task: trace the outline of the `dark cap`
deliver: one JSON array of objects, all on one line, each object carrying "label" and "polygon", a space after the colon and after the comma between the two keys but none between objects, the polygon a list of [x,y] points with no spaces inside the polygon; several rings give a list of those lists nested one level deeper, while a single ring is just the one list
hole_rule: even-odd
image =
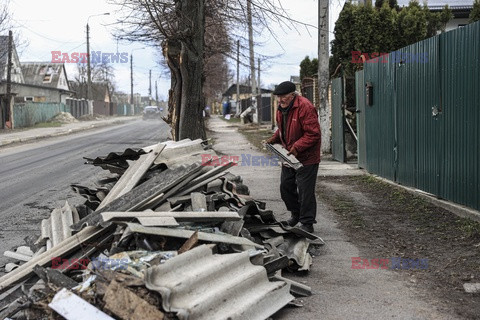
[{"label": "dark cap", "polygon": [[285,81],[285,82],[280,83],[275,89],[273,93],[275,95],[283,95],[294,92],[296,91],[296,87],[295,84],[289,81]]}]

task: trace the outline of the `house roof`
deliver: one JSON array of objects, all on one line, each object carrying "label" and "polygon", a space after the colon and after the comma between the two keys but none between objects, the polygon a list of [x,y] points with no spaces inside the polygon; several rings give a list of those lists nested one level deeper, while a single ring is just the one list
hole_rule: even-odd
[{"label": "house roof", "polygon": [[[454,11],[469,9],[471,10],[473,7],[473,1],[471,0],[451,0],[447,1],[433,0],[428,0],[427,3],[428,8],[433,11],[439,11],[443,10],[444,6],[448,5],[451,10]],[[397,2],[400,7],[407,6],[408,6],[410,0],[399,0]],[[422,4],[421,0],[419,3]]]},{"label": "house roof", "polygon": [[[8,51],[8,46],[9,36],[0,36],[0,80],[6,80],[7,75],[7,71]],[[13,41],[12,56],[11,82],[23,83],[24,81],[17,52],[15,47],[15,43]]]},{"label": "house roof", "polygon": [[8,36],[0,36],[0,70],[3,72],[0,74],[0,78],[1,78],[5,69],[6,64],[7,66],[8,52]]},{"label": "house roof", "polygon": [[[63,71],[66,78],[66,73],[64,63],[38,62],[21,62],[22,72],[24,76],[25,83],[29,84],[42,86],[46,87],[59,88],[59,83],[60,77]],[[66,81],[67,85],[68,87],[68,81]]]},{"label": "house roof", "polygon": [[[90,96],[92,100],[99,101],[104,101],[108,95],[108,84],[104,82],[91,82],[91,94]],[[78,98],[86,98],[87,87],[87,83],[83,82],[71,82],[70,84],[72,89],[71,90],[76,92]]]},{"label": "house roof", "polygon": [[[222,96],[231,96],[237,92],[236,89],[236,84],[232,84],[223,94]],[[240,94],[252,93],[251,92],[251,86],[243,85],[238,86],[240,87]],[[261,89],[261,93],[270,93],[274,91],[266,89]]]},{"label": "house roof", "polygon": [[[473,8],[473,0],[451,0],[447,1],[435,0],[428,0],[427,5],[430,11],[435,12],[442,11],[445,5],[448,5],[453,14],[455,18],[468,18],[470,12]],[[411,0],[398,0],[397,2],[400,7],[407,6]],[[417,1],[421,4],[422,4],[422,1]]]},{"label": "house roof", "polygon": [[[443,7],[448,4],[450,6],[448,7],[461,6],[468,6],[473,7],[473,0],[451,0],[447,1],[435,0],[428,0],[427,3],[428,7]],[[408,6],[410,0],[398,0],[397,2],[399,6]],[[421,1],[417,1],[421,4],[424,3]]]}]

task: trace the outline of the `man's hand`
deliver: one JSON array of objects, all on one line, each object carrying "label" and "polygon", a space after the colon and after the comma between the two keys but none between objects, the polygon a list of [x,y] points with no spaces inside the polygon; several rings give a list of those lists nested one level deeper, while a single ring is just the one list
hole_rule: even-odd
[{"label": "man's hand", "polygon": [[286,154],[288,155],[292,155],[296,157],[298,156],[298,152],[295,148],[295,147],[292,146],[292,147],[288,153]]},{"label": "man's hand", "polygon": [[268,139],[264,142],[267,144],[274,144],[275,140],[274,137],[272,137]]}]

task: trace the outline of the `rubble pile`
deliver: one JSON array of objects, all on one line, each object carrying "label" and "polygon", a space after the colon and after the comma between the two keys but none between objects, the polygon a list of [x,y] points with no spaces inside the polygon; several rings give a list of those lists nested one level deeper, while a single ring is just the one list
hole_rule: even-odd
[{"label": "rubble pile", "polygon": [[0,319],[13,318],[41,319],[62,317],[72,319],[265,319],[293,301],[295,296],[307,296],[312,293],[309,287],[282,277],[281,270],[309,270],[313,260],[308,251],[310,244],[324,244],[321,239],[296,227],[290,227],[276,220],[272,211],[266,209],[265,203],[255,200],[239,177],[226,171],[237,163],[231,161],[215,166],[210,162],[201,162],[202,155],[209,154],[209,159],[217,158],[214,151],[199,140],[184,140],[177,142],[165,142],[138,150],[131,149],[86,161],[109,171],[115,176],[99,181],[95,187],[72,185],[72,189],[86,199],[82,205],[76,206],[65,205],[52,211],[50,217],[41,222],[41,234],[34,242],[4,254],[18,262],[8,265],[8,273],[0,279]]},{"label": "rubble pile", "polygon": [[79,121],[68,112],[60,112],[57,114],[48,121],[53,122],[68,123],[78,122]]}]

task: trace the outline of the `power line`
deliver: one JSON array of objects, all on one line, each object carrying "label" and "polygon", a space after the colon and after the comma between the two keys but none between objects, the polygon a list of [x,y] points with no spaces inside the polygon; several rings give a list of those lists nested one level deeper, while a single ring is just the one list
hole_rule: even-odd
[{"label": "power line", "polygon": [[45,39],[55,42],[63,44],[68,43],[78,43],[78,41],[62,41],[50,38],[35,31],[31,29],[25,25],[19,22],[18,20],[13,19],[11,20],[17,23],[22,27],[39,36]]}]

